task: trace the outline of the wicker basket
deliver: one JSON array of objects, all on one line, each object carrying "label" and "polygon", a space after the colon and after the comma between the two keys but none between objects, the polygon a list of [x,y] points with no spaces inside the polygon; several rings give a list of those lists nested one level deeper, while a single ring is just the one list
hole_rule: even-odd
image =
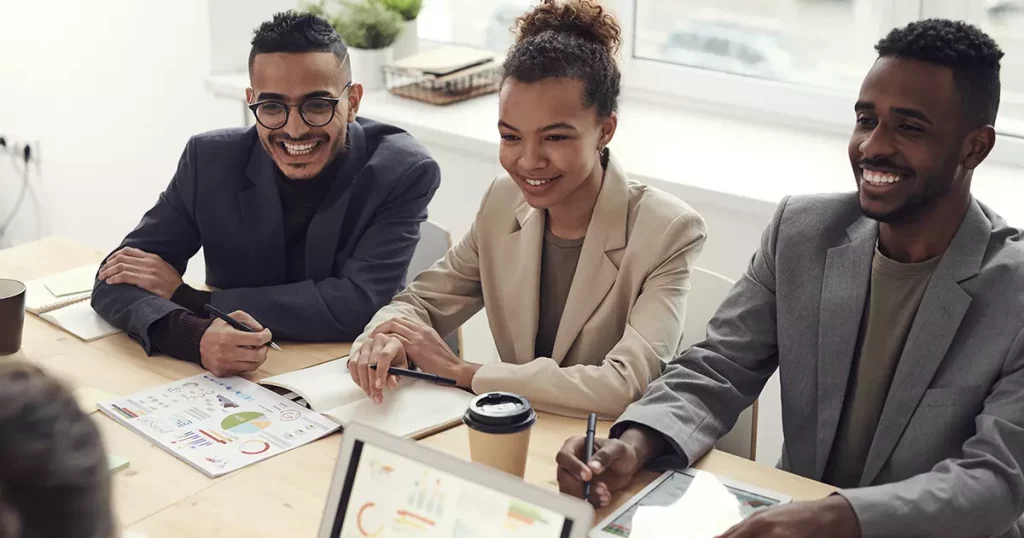
[{"label": "wicker basket", "polygon": [[392,66],[384,66],[385,86],[392,94],[436,105],[446,105],[466,100],[478,96],[496,92],[500,83],[502,72],[502,66],[493,60],[482,64],[439,77],[425,74],[419,71]]}]

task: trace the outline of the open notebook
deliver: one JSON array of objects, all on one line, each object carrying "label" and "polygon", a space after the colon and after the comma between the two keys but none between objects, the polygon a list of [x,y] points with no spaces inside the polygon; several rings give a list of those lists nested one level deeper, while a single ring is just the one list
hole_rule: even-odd
[{"label": "open notebook", "polygon": [[104,320],[91,308],[89,301],[98,265],[87,265],[26,283],[26,310],[59,327],[85,341],[91,341],[121,332]]},{"label": "open notebook", "polygon": [[291,391],[305,399],[312,409],[344,426],[355,419],[369,424],[380,430],[399,437],[420,438],[451,427],[460,423],[463,415],[473,397],[471,393],[456,388],[440,386],[426,381],[401,379],[398,389],[384,391],[384,403],[377,405],[352,381],[347,368],[347,358],[341,358],[313,367],[263,379],[259,384],[278,387]]}]

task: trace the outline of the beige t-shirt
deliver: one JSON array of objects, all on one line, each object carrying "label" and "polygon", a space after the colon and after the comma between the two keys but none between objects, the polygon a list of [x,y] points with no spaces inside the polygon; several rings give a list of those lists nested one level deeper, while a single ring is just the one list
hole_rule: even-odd
[{"label": "beige t-shirt", "polygon": [[561,239],[546,229],[542,251],[539,294],[539,316],[535,347],[535,357],[551,357],[555,339],[563,312],[578,263],[584,239]]},{"label": "beige t-shirt", "polygon": [[873,260],[869,295],[863,316],[840,422],[823,479],[828,483],[841,488],[858,487],[863,470],[891,384],[910,329],[933,271],[941,260],[941,256],[919,263],[903,264],[886,257],[876,249]]}]

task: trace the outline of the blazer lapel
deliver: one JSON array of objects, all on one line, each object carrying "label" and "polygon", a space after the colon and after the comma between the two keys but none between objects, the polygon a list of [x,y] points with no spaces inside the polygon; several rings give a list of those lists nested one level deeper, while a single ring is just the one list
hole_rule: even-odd
[{"label": "blazer lapel", "polygon": [[522,365],[535,359],[536,336],[539,317],[539,290],[542,247],[544,238],[545,220],[543,211],[535,209],[524,202],[515,211],[518,226],[510,233],[502,238],[502,252],[506,257],[501,264],[510,268],[510,277],[502,289],[507,294],[504,299],[510,313],[508,320],[511,325],[510,330],[515,352],[515,362]]},{"label": "blazer lapel", "polygon": [[877,242],[877,223],[867,218],[861,218],[847,229],[848,243],[829,249],[826,258],[822,290],[818,340],[817,383],[818,410],[815,479],[820,479],[824,471],[840,419],[855,348],[870,281],[872,259]]},{"label": "blazer lapel", "polygon": [[912,325],[892,382],[861,477],[861,485],[868,485],[874,481],[891,454],[942,361],[972,300],[960,286],[961,282],[978,274],[989,239],[991,226],[976,201],[972,201],[962,223],[931,277]]},{"label": "blazer lapel", "polygon": [[246,175],[250,182],[249,186],[238,195],[246,237],[239,240],[248,242],[254,268],[258,266],[266,282],[281,282],[286,275],[283,218],[280,196],[275,182],[276,166],[261,144],[256,142],[246,169]]},{"label": "blazer lapel", "polygon": [[616,160],[610,156],[602,187],[597,198],[580,256],[556,335],[551,359],[560,364],[585,324],[603,300],[616,280],[618,269],[606,253],[626,247],[627,223],[628,187],[626,176]]},{"label": "blazer lapel", "polygon": [[345,162],[340,169],[324,201],[318,209],[311,222],[307,233],[306,254],[306,278],[317,280],[331,277],[341,233],[345,227],[343,223],[347,213],[347,208],[352,194],[354,181],[368,160],[363,129],[358,123],[350,122],[347,129],[347,154],[335,158],[344,158]]}]

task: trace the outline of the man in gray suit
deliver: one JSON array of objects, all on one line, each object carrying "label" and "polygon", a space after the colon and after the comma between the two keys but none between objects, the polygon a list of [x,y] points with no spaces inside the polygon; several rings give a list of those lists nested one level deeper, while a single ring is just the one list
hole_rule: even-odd
[{"label": "man in gray suit", "polygon": [[[350,341],[360,334],[369,319],[401,289],[429,203],[441,180],[438,165],[421,145],[401,129],[357,116],[363,93],[361,85],[353,80],[346,46],[328,22],[312,15],[282,12],[255,30],[249,61],[250,87],[245,95],[258,125],[244,129],[225,129],[195,136],[188,142],[173,180],[154,206],[99,270],[91,304],[100,315],[123,330],[147,350],[199,363],[217,376],[253,371],[265,361],[271,334],[279,339],[305,341]],[[198,291],[181,282],[187,263],[201,246],[205,252],[207,284],[217,291]],[[261,332],[254,334],[239,331],[204,311],[207,303]]]},{"label": "man in gray suit", "polygon": [[958,22],[931,19],[894,30],[876,46],[880,56],[864,80],[856,107],[856,126],[848,149],[859,193],[788,198],[780,204],[749,267],[708,326],[707,338],[675,360],[640,400],[627,409],[588,466],[582,462],[582,439],[569,439],[558,456],[560,489],[579,497],[584,480],[595,480],[591,501],[603,506],[646,465],[686,465],[696,461],[730,430],[740,412],[754,401],[776,368],[780,370],[785,441],[780,468],[840,487],[838,495],[760,512],[727,532],[724,537],[1022,536],[1024,502],[1024,236],[969,194],[972,173],[993,148],[999,95],[999,47],[977,28]]}]

